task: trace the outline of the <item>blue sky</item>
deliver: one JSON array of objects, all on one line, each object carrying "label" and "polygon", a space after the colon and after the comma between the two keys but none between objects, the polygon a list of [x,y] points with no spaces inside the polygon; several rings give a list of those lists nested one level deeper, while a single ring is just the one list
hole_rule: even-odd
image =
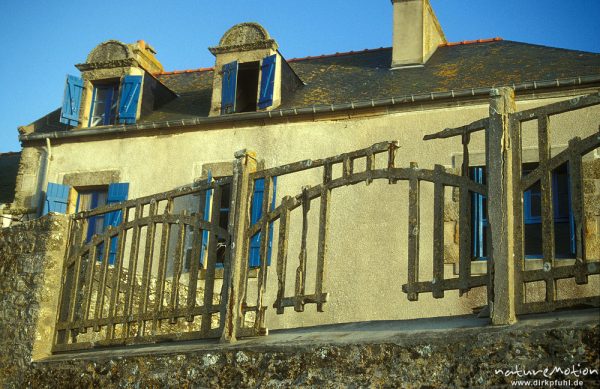
[{"label": "blue sky", "polygon": [[[74,64],[84,62],[87,55],[97,44],[109,39],[115,39],[130,43],[142,38],[155,47],[159,59],[167,71],[213,66],[214,58],[206,48],[217,44],[223,33],[234,24],[246,21],[260,22],[277,41],[284,56],[288,58],[391,46],[392,8],[390,0],[305,0],[300,2],[285,0],[234,0],[227,2],[211,0],[134,1],[0,0],[0,77],[4,86],[0,89],[0,152],[21,150],[16,127],[30,123],[61,105],[66,74],[79,74]],[[552,46],[600,53],[600,0],[476,0],[430,0],[449,41],[481,39],[499,36],[505,39]]]}]

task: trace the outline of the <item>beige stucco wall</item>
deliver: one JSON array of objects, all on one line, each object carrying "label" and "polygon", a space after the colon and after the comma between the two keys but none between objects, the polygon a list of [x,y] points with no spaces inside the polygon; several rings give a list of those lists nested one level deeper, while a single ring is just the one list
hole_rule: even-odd
[{"label": "beige stucco wall", "polygon": [[[270,125],[211,128],[200,128],[182,133],[65,143],[53,143],[53,160],[48,173],[48,181],[60,183],[67,173],[118,170],[122,181],[130,183],[129,198],[135,198],[189,184],[202,175],[202,168],[205,164],[232,161],[234,152],[244,148],[255,150],[268,168],[304,159],[322,158],[366,147],[383,140],[398,140],[400,147],[397,153],[396,166],[408,166],[410,162],[417,162],[421,168],[431,168],[437,163],[452,167],[463,151],[459,138],[424,142],[423,136],[450,127],[457,127],[488,115],[487,101],[483,100],[480,104],[447,106],[370,116],[338,115],[330,120],[306,121],[282,119]],[[407,279],[407,237],[408,185],[401,182],[394,185],[379,181],[367,186],[363,184],[334,190],[332,197],[329,244],[324,290],[331,294],[324,313],[316,313],[314,306],[307,306],[306,312],[276,315],[273,309],[268,308],[267,323],[269,328],[277,328],[351,321],[397,319],[470,313],[472,307],[486,304],[485,290],[476,290],[459,299],[458,292],[447,292],[445,299],[435,300],[428,295],[421,295],[418,303],[410,303],[400,289]],[[558,149],[565,146],[572,136],[586,136],[598,131],[600,108],[596,107],[562,115],[552,120],[552,143]],[[421,280],[431,280],[433,197],[433,185],[425,183],[421,187]],[[278,203],[284,195],[297,195],[303,186],[320,184],[322,173],[320,168],[303,173],[279,178],[277,188]],[[298,262],[301,213],[299,209],[293,212],[288,257],[287,296],[293,295],[295,272]],[[313,202],[310,216],[308,257],[309,263],[307,291],[311,291],[314,282],[319,202]],[[276,252],[274,248],[265,302],[271,308],[276,296]],[[536,138],[534,126],[525,125],[524,149],[531,149]],[[518,102],[518,109],[524,109],[561,100],[554,98]],[[483,134],[474,135],[470,146],[473,153],[482,155],[484,148]],[[250,279],[249,297],[255,296],[256,279]],[[364,170],[364,162],[356,161],[355,171]],[[446,277],[452,277],[452,267],[449,263],[446,270]],[[376,158],[376,167],[384,167],[386,162]],[[333,177],[341,175],[341,168],[336,168]],[[277,248],[277,232],[272,247]]]}]

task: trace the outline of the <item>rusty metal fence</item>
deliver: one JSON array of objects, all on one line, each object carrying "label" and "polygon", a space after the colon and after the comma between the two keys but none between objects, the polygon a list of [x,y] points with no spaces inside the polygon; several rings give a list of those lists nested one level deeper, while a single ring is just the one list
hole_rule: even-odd
[{"label": "rusty metal fence", "polygon": [[[600,306],[600,296],[557,300],[557,279],[574,279],[577,284],[587,283],[590,275],[600,274],[600,261],[585,256],[583,232],[582,156],[600,147],[600,136],[595,134],[584,139],[573,138],[565,150],[551,158],[548,119],[552,115],[600,104],[600,96],[596,94],[519,113],[499,104],[500,99],[511,99],[505,93],[492,98],[490,116],[467,125],[426,136],[425,140],[461,137],[463,162],[458,174],[436,164],[433,169],[420,169],[415,162],[408,167],[396,167],[397,141],[380,142],[367,148],[317,160],[307,160],[267,169],[258,169],[256,155],[245,150],[236,153],[233,176],[76,214],[72,219],[68,252],[66,256],[54,351],[63,351],[89,347],[183,339],[220,338],[224,341],[267,333],[266,312],[270,305],[281,315],[289,308],[302,313],[306,304],[315,304],[320,313],[330,296],[326,283],[332,191],[343,187],[380,180],[393,184],[403,180],[408,184],[407,199],[408,228],[406,265],[408,277],[402,289],[410,301],[417,301],[420,293],[432,293],[434,298],[443,298],[446,290],[457,290],[462,294],[475,287],[485,287],[494,324],[509,324],[516,314],[547,311],[584,303]],[[551,173],[566,162],[569,166],[576,246],[575,258],[571,261],[557,260],[554,251]],[[539,180],[541,188],[542,209],[550,209],[542,216],[543,258],[539,270],[526,266],[523,225],[523,193]],[[472,274],[473,253],[472,202],[475,195],[488,197],[489,224],[487,274]],[[445,278],[444,227],[446,187],[458,194],[458,278]],[[521,122],[538,120],[539,166],[526,175],[521,172]],[[275,179],[307,171],[321,174],[320,184],[304,187],[293,196],[283,196],[276,207],[271,204]],[[482,131],[485,135],[485,150],[488,179],[485,184],[471,178],[469,147],[472,134]],[[432,276],[425,282],[420,275],[420,233],[423,223],[433,224],[432,255]],[[121,223],[89,238],[87,232],[94,217],[117,213]],[[433,220],[420,220],[422,182],[433,184]],[[301,214],[299,257],[293,259],[289,254],[291,214]],[[276,296],[274,301],[266,301],[268,267],[267,259],[271,250],[276,254]],[[545,300],[527,303],[525,283],[545,282]],[[308,219],[313,201],[318,203],[318,239],[308,240]],[[316,244],[315,282],[307,282],[307,247]],[[230,198],[227,228],[223,228],[219,206],[226,186]],[[253,266],[248,261],[250,248],[258,236],[260,264]],[[212,209],[207,213],[200,207],[190,210],[186,203],[200,204],[212,194]],[[253,198],[254,188],[259,180],[264,183],[262,202]],[[260,207],[260,218],[251,221],[252,206]],[[277,247],[271,248],[267,237],[276,233]],[[386,157],[384,166],[375,166],[377,155]],[[256,278],[256,290],[248,283],[252,272]],[[292,271],[293,285],[287,285]],[[358,162],[364,169],[354,169]]]}]

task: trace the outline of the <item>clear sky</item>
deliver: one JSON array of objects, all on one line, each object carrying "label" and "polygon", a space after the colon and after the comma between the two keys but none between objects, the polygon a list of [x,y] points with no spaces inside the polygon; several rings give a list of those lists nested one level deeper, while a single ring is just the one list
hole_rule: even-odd
[{"label": "clear sky", "polygon": [[[157,50],[157,56],[167,71],[213,66],[214,58],[206,48],[216,45],[224,32],[235,23],[254,21],[261,23],[278,43],[283,56],[290,58],[391,46],[392,26],[391,0],[233,0],[229,1],[199,0],[146,1],[86,0],[0,0],[0,78],[3,84],[0,90],[0,152],[20,150],[17,127],[28,124],[61,106],[66,74],[78,75],[78,70],[72,65],[84,62],[87,55],[97,44],[113,38],[129,44],[143,38]],[[430,0],[449,41],[481,39],[499,36],[504,39],[600,53],[600,0]]]}]

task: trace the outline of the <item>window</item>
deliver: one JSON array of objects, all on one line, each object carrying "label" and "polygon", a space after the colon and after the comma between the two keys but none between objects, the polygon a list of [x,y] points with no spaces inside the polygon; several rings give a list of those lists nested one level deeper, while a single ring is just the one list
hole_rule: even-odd
[{"label": "window", "polygon": [[244,112],[253,112],[259,109],[264,109],[273,105],[274,83],[277,56],[273,55],[264,58],[261,62],[257,61],[240,63],[236,61],[224,65],[222,69],[222,82],[221,113],[226,114]]},{"label": "window", "polygon": [[[82,110],[89,112],[88,127],[118,124],[132,124],[136,122],[142,84],[142,76],[125,75],[120,79],[114,79],[94,81],[93,85],[91,106]],[[60,121],[65,124],[75,126],[79,123],[79,119],[82,103],[82,92],[84,88],[84,79],[68,75],[67,78],[61,112]]]},{"label": "window", "polygon": [[[575,253],[574,228],[574,222],[571,210],[570,184],[568,164],[566,163],[553,170],[552,177],[553,205],[555,237],[555,254],[557,258],[571,257]],[[523,194],[524,245],[526,258],[542,258],[542,208],[540,182],[538,181]],[[488,231],[487,208],[487,201],[484,195],[473,194],[472,201],[472,232],[473,236],[472,257],[481,259],[485,259],[488,255],[487,240]],[[473,167],[470,174],[476,182],[486,184],[485,167]],[[528,163],[523,165],[523,176],[527,175],[537,167],[538,163]]]},{"label": "window", "polygon": [[[108,186],[91,189],[76,189],[78,194],[77,199],[76,212],[91,210],[106,205],[108,192]],[[88,227],[86,235],[86,241],[89,242],[94,234],[98,234],[104,232],[104,223],[105,215],[100,215],[98,216],[93,216],[88,219]]]},{"label": "window", "polygon": [[[67,185],[63,185],[54,183],[48,183],[42,215],[51,212],[67,213],[70,207],[74,211],[79,212],[94,209],[102,206],[116,203],[127,200],[129,183],[115,183],[105,186],[78,188],[74,189]],[[93,216],[88,219],[88,227],[86,235],[86,242],[90,241],[94,234],[100,234],[109,226],[118,226],[122,221],[122,211],[119,210],[102,215]],[[111,238],[109,254],[109,264],[113,264],[116,258],[117,244],[117,237]],[[103,244],[100,244],[97,258],[101,262],[103,255]],[[76,198],[72,195],[76,193]]]},{"label": "window", "polygon": [[103,84],[94,86],[91,109],[89,126],[92,127],[104,125],[111,125],[116,123],[118,95],[118,82],[113,82],[115,83]]},{"label": "window", "polygon": [[[255,183],[251,206],[251,223],[254,224],[262,217],[262,203],[264,195],[264,179],[257,179]],[[231,185],[227,184],[222,187],[221,200],[219,208],[220,215],[219,222],[220,227],[227,230],[229,222],[231,197]],[[248,261],[251,268],[259,267],[261,263],[260,252],[261,236],[260,232],[251,238],[250,244]],[[225,239],[219,238],[217,245],[217,251],[216,268],[222,268],[225,260],[226,244]],[[202,196],[204,211],[204,220],[208,221],[212,219],[210,214],[213,200],[212,194],[212,190],[206,192],[206,196]],[[202,238],[202,245],[200,257],[200,263],[204,265],[204,259],[208,251],[208,231],[203,231]],[[273,223],[271,223],[269,230],[267,264],[270,265],[273,235]],[[192,231],[188,231],[186,237],[188,241],[185,248],[187,249],[186,258],[190,258],[192,247],[191,243],[192,237]],[[276,194],[276,184],[277,180],[275,176],[273,179],[273,192],[271,204],[271,209],[274,209]],[[185,269],[191,268],[187,259]],[[209,171],[209,180],[213,179]]]}]

